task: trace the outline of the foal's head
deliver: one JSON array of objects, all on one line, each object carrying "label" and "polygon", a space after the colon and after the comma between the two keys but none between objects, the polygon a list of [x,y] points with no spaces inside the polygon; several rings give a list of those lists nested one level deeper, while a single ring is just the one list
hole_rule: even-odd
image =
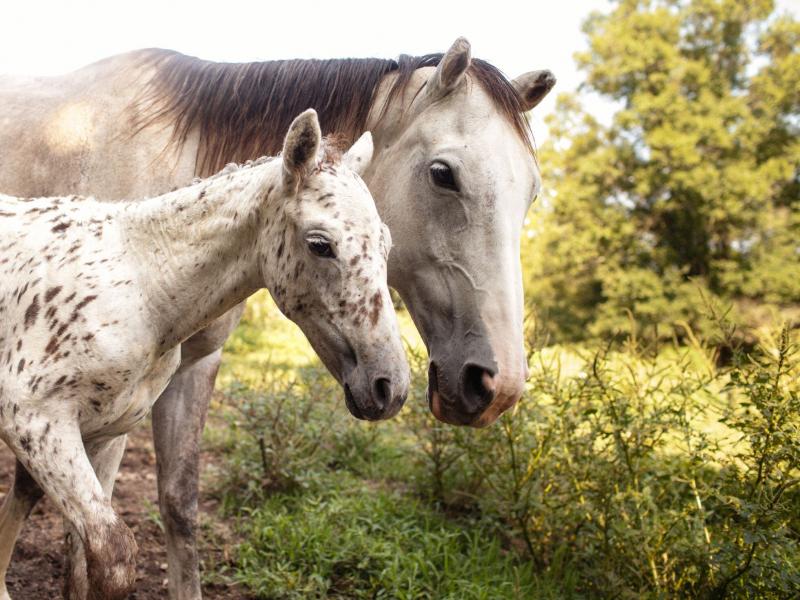
[{"label": "foal's head", "polygon": [[344,388],[347,407],[355,417],[372,420],[388,418],[399,412],[407,394],[409,382],[408,369],[387,284],[387,259],[391,244],[389,230],[380,220],[371,195],[359,175],[371,159],[373,149],[371,135],[367,132],[338,160],[320,156],[321,134],[316,113],[309,109],[296,118],[286,135],[282,153],[281,212],[278,218],[282,231],[269,242],[262,264],[272,266],[270,290],[281,311],[299,325],[324,363]]}]

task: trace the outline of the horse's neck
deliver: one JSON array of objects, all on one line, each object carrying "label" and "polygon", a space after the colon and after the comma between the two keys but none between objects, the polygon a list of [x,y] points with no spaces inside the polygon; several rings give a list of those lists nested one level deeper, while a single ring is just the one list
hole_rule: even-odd
[{"label": "horse's neck", "polygon": [[405,133],[415,115],[413,109],[421,88],[433,70],[429,68],[421,68],[412,74],[407,86],[399,93],[391,96],[391,91],[395,84],[398,75],[395,71],[387,73],[379,82],[373,94],[369,112],[365,125],[365,130],[371,132],[376,150],[386,145],[392,144]]},{"label": "horse's neck", "polygon": [[241,302],[263,285],[259,260],[259,239],[268,234],[263,228],[275,227],[277,221],[272,214],[279,208],[265,198],[279,183],[280,161],[269,163],[214,177],[199,184],[151,199],[126,204],[120,220],[127,252],[133,258],[140,273],[147,306],[166,348],[173,347]]}]

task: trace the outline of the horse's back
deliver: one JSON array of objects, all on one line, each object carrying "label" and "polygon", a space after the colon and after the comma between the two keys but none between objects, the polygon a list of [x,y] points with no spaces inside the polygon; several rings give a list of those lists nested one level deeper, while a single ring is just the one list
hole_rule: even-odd
[{"label": "horse's back", "polygon": [[[108,200],[135,199],[155,196],[190,183],[194,176],[197,139],[193,132],[181,147],[171,145],[172,128],[160,125],[148,127],[137,133],[137,102],[145,92],[156,59],[169,53],[162,50],[140,50],[104,59],[68,74],[56,77],[0,77],[0,193],[23,197],[62,196],[74,194]],[[188,364],[220,347],[238,320],[243,307],[238,307],[224,319],[185,345]],[[0,247],[7,236],[0,233]]]},{"label": "horse's back", "polygon": [[73,194],[92,195],[108,199],[134,198],[161,193],[185,182],[191,175],[191,165],[179,163],[179,169],[159,169],[170,131],[149,129],[134,136],[136,129],[136,102],[148,79],[154,50],[141,50],[108,58],[65,75],[54,77],[0,76],[0,146],[3,150],[0,166],[0,192],[21,196],[47,196]]}]

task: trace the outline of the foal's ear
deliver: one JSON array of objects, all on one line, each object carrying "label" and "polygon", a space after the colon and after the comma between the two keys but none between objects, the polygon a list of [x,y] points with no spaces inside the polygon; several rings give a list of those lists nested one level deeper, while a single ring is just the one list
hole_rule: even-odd
[{"label": "foal's ear", "polygon": [[292,187],[296,188],[309,171],[316,165],[317,155],[321,141],[321,132],[316,111],[308,109],[295,118],[291,124],[285,138],[282,151],[283,163],[283,182],[286,187]]},{"label": "foal's ear", "polygon": [[372,158],[374,147],[371,132],[365,132],[360,137],[342,157],[342,163],[360,175],[362,175],[369,164]]},{"label": "foal's ear", "polygon": [[437,99],[444,96],[456,88],[462,81],[471,63],[471,45],[464,37],[458,37],[442,58],[433,75],[427,83],[427,95],[433,99]]},{"label": "foal's ear", "polygon": [[522,105],[524,111],[529,111],[539,104],[555,85],[556,79],[552,72],[548,70],[539,70],[526,73],[518,77],[511,82],[519,95]]}]

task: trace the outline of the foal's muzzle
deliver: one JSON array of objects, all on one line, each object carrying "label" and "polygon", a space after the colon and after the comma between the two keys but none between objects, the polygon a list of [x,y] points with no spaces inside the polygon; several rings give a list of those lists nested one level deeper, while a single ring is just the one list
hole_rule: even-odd
[{"label": "foal's muzzle", "polygon": [[376,421],[390,418],[397,414],[404,404],[408,390],[407,384],[395,383],[387,376],[380,376],[372,379],[369,385],[352,386],[347,381],[344,385],[346,406],[353,416],[362,420]]}]

